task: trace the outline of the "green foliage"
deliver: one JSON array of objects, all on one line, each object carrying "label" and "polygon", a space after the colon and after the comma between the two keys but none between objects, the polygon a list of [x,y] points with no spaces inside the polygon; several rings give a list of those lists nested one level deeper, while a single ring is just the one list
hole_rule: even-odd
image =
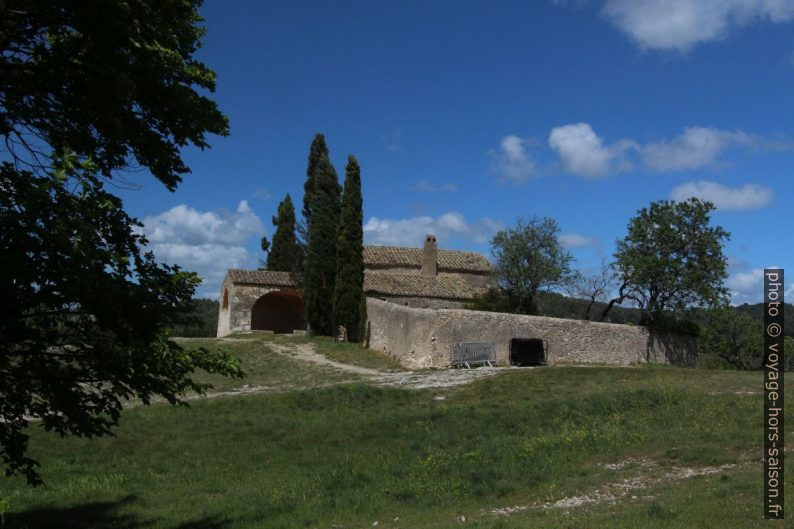
[{"label": "green foliage", "polygon": [[493,312],[510,313],[514,310],[514,305],[506,293],[499,288],[492,287],[474,297],[471,301],[466,303],[465,308],[473,310]]},{"label": "green foliage", "polygon": [[335,292],[337,231],[340,214],[340,202],[338,178],[336,172],[327,156],[322,156],[318,162],[314,175],[314,187],[311,197],[311,218],[309,224],[307,255],[304,273],[304,302],[306,309],[306,320],[312,332],[319,335],[331,336],[335,334],[333,319],[333,297]]},{"label": "green foliage", "polygon": [[214,90],[215,74],[194,57],[203,34],[197,0],[130,0],[125,2],[12,0],[0,3],[0,138],[7,150],[0,171],[0,245],[3,263],[0,269],[0,334],[4,343],[0,356],[0,454],[7,473],[24,473],[29,483],[38,483],[37,462],[27,454],[27,425],[33,422],[62,435],[105,436],[118,422],[123,402],[134,397],[146,402],[158,395],[175,404],[185,391],[204,389],[190,377],[194,369],[239,376],[239,366],[226,354],[184,349],[165,335],[170,327],[196,324],[188,303],[199,282],[197,275],[156,263],[137,222],[124,212],[121,200],[104,190],[104,181],[125,182],[118,172],[131,166],[146,169],[172,191],[188,171],[178,150],[187,144],[207,148],[207,133],[228,135],[228,120],[204,93]]},{"label": "green foliage", "polygon": [[360,168],[356,159],[351,154],[348,158],[346,170],[340,220],[337,232],[337,253],[336,262],[337,268],[333,307],[333,320],[335,324],[344,326],[347,330],[347,339],[351,342],[361,341],[361,317],[366,318],[366,312],[362,313],[362,303],[366,311],[363,288],[364,276],[363,249],[363,209],[361,187]]},{"label": "green foliage", "polygon": [[278,207],[277,216],[272,217],[272,223],[276,229],[269,250],[266,267],[267,270],[297,273],[300,267],[300,252],[295,233],[296,221],[294,207],[290,196],[288,193]]},{"label": "green foliage", "polygon": [[98,436],[108,434],[119,419],[123,401],[135,397],[147,402],[157,394],[175,403],[184,391],[204,389],[189,377],[195,368],[237,376],[239,369],[228,356],[200,350],[186,351],[165,337],[166,327],[196,323],[186,302],[201,280],[193,273],[155,262],[152,252],[140,253],[147,240],[136,231],[141,225],[124,213],[120,199],[105,192],[90,163],[76,165],[70,157],[58,164],[55,178],[19,171],[7,162],[0,169],[0,235],[4,264],[0,269],[0,302],[4,316],[0,321],[0,331],[4,345],[0,360],[0,437],[3,461],[8,473],[24,472],[31,483],[37,483],[36,462],[25,455],[29,436],[22,432],[32,419],[39,419],[45,428],[65,435]]},{"label": "green foliage", "polygon": [[203,149],[207,147],[206,133],[228,135],[228,121],[213,101],[199,92],[215,90],[215,73],[193,57],[205,32],[198,11],[200,0],[130,0],[123,2],[109,2],[102,0],[9,0],[0,4],[0,123],[0,133],[14,156],[27,156],[32,165],[50,167],[46,150],[29,157],[30,133],[57,153],[66,146],[81,159],[91,158],[103,176],[110,178],[117,169],[128,166],[132,158],[172,191],[189,170],[180,157],[179,148],[191,144]]},{"label": "green foliage", "polygon": [[[785,334],[788,336],[794,337],[794,304],[790,303],[785,303],[783,306],[783,317],[784,321],[783,326]],[[759,303],[751,305],[746,303],[733,308],[738,311],[754,318],[762,322],[764,318],[764,303]]]},{"label": "green foliage", "polygon": [[266,236],[263,236],[260,241],[260,247],[263,253],[267,254],[270,250],[270,243]]},{"label": "green foliage", "polygon": [[[763,319],[754,318],[735,307],[721,307],[709,311],[701,317],[702,321],[698,345],[701,367],[723,367],[744,370],[758,370],[763,368],[764,356],[764,336]],[[789,371],[793,365],[791,352],[794,341],[791,337],[785,336],[784,349],[789,351],[784,369]]]},{"label": "green foliage", "polygon": [[312,198],[315,188],[315,175],[319,162],[321,158],[330,156],[323,134],[317,133],[313,139],[308,157],[307,170],[307,177],[304,186],[303,204],[302,215],[308,227],[312,214]]},{"label": "green foliage", "polygon": [[219,308],[219,303],[217,300],[202,298],[194,298],[183,303],[187,308],[195,317],[195,322],[188,324],[180,324],[174,325],[170,333],[171,336],[180,337],[215,337],[217,333],[217,327]]},{"label": "green foliage", "polygon": [[533,217],[528,221],[518,220],[516,227],[498,232],[491,242],[493,255],[496,259],[497,281],[512,308],[511,312],[529,314],[537,314],[537,296],[539,291],[562,285],[569,277],[571,273],[570,267],[573,257],[563,248],[558,239],[559,227],[555,219]]},{"label": "green foliage", "polygon": [[709,226],[713,204],[694,198],[681,202],[661,200],[651,203],[650,208],[642,208],[629,223],[627,236],[618,242],[615,257],[620,286],[618,297],[611,301],[605,312],[614,304],[628,300],[636,304],[642,312],[641,324],[653,324],[666,311],[681,312],[696,306],[714,307],[726,302],[727,291],[723,284],[727,276],[726,259],[723,253],[723,241],[729,239],[729,233],[722,228]]}]

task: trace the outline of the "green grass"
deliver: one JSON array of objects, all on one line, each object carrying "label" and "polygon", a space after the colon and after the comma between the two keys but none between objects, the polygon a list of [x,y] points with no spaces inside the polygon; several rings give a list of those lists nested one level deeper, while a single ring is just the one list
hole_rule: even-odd
[{"label": "green grass", "polygon": [[210,393],[236,389],[244,386],[269,388],[275,391],[282,391],[322,387],[333,384],[356,381],[361,377],[319,365],[314,365],[299,361],[287,355],[274,352],[270,345],[287,339],[272,335],[256,334],[232,340],[201,339],[184,339],[179,342],[186,347],[204,347],[211,350],[222,349],[240,359],[246,376],[242,379],[232,379],[204,374],[197,374],[196,379],[201,382],[213,384]]},{"label": "green grass", "polygon": [[[45,487],[31,489],[19,478],[0,478],[0,496],[11,504],[6,529],[27,527],[215,529],[301,527],[382,527],[461,527],[461,515],[470,527],[535,528],[680,528],[769,527],[761,518],[760,443],[761,375],[757,373],[661,368],[555,367],[510,371],[451,389],[407,390],[375,387],[357,382],[292,391],[195,401],[188,409],[157,405],[126,410],[116,437],[96,440],[63,439],[34,430],[31,454],[41,461]],[[673,468],[728,464],[739,465],[725,473],[652,486],[618,500],[565,510],[531,508],[505,517],[489,511],[515,505],[533,505],[588,493],[633,476],[659,476]],[[299,338],[257,338],[256,342],[231,343],[245,355],[244,365],[262,383],[284,376],[328,382],[330,374],[306,364],[282,365],[266,344],[270,340],[295,340]],[[647,468],[636,465],[610,470],[602,465],[633,457],[648,457],[658,464]],[[788,498],[792,498],[794,468],[788,467]],[[328,350],[332,342],[318,341],[318,348]],[[269,359],[254,369],[262,354]]]},{"label": "green grass", "polygon": [[356,344],[344,342],[337,342],[333,338],[323,337],[316,337],[310,338],[300,337],[284,338],[293,342],[297,341],[304,342],[310,341],[315,344],[317,352],[335,361],[376,370],[389,372],[405,370],[397,360],[385,354],[380,352],[362,348]]}]

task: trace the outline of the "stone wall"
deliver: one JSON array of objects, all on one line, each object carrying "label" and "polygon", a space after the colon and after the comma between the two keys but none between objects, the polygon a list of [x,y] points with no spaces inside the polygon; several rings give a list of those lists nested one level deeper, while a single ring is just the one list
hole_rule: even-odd
[{"label": "stone wall", "polygon": [[436,298],[418,297],[408,297],[388,296],[372,294],[378,299],[382,299],[386,301],[408,307],[419,308],[444,309],[455,309],[464,307],[466,300],[460,300]]},{"label": "stone wall", "polygon": [[369,347],[393,355],[405,366],[412,369],[449,366],[451,361],[451,343],[486,341],[495,343],[498,363],[509,364],[509,343],[511,338],[540,338],[548,341],[548,364],[589,363],[624,365],[648,362],[682,365],[694,365],[696,361],[696,345],[691,337],[672,333],[652,334],[644,327],[555,318],[453,309],[428,309],[407,307],[368,297]]},{"label": "stone wall", "polygon": [[[221,293],[221,302],[219,310],[218,329],[217,336],[220,337],[235,333],[247,332],[251,331],[251,310],[255,302],[262,296],[279,288],[248,285],[233,284],[227,279],[222,286]],[[223,299],[228,296],[228,306],[224,307]]]}]

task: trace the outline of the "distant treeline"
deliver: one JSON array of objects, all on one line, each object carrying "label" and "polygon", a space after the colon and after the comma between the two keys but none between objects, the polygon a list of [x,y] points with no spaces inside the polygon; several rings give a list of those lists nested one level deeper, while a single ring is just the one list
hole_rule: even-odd
[{"label": "distant treeline", "polygon": [[[539,296],[538,309],[539,315],[551,317],[600,321],[600,316],[607,304],[603,302],[596,301],[587,311],[590,304],[588,300],[572,298],[553,292],[541,292]],[[629,324],[639,325],[640,317],[639,309],[614,305],[603,321],[610,323]],[[500,312],[512,312],[512,308],[502,305],[503,299],[489,299],[485,298],[471,304],[470,308]],[[733,308],[737,311],[759,321],[763,321],[763,303],[751,304],[746,303]],[[794,337],[794,305],[786,302],[784,310],[784,334]],[[697,314],[687,314],[685,318],[694,319],[694,323],[701,323]]]},{"label": "distant treeline", "polygon": [[[758,320],[763,321],[764,315],[764,309],[763,302],[751,305],[746,303],[735,307],[736,310]],[[784,309],[784,333],[785,335],[794,337],[794,305],[790,303],[786,303]]]},{"label": "distant treeline", "polygon": [[176,325],[170,335],[177,337],[215,337],[217,332],[217,324],[219,308],[219,302],[215,300],[203,298],[197,299],[193,298],[189,303],[194,309],[199,322],[194,325]]},{"label": "distant treeline", "polygon": [[[554,292],[539,292],[537,302],[538,315],[552,317],[585,320],[599,321],[601,315],[607,304],[597,301],[591,304],[588,300],[573,298]],[[466,308],[496,312],[515,313],[515,308],[508,305],[509,301],[507,297],[498,294],[494,291],[490,291],[483,296],[468,304]],[[631,324],[639,324],[640,318],[640,310],[633,308],[628,308],[614,305],[603,321],[610,323]]]}]

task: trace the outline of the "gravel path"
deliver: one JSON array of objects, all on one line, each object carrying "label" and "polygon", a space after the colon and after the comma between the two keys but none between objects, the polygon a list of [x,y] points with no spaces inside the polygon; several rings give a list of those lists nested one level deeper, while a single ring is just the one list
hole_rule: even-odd
[{"label": "gravel path", "polygon": [[509,369],[517,369],[508,367],[485,367],[474,369],[447,369],[412,371],[384,372],[334,361],[316,352],[314,345],[310,344],[275,344],[271,343],[267,346],[277,353],[284,354],[301,361],[322,365],[350,373],[364,376],[366,380],[381,386],[400,387],[411,389],[438,388],[453,387],[469,383],[482,378],[496,375]]},{"label": "gravel path", "polygon": [[[659,474],[654,475],[642,474],[604,485],[600,488],[589,492],[559,499],[553,502],[510,506],[492,509],[490,514],[506,516],[531,509],[568,509],[608,502],[613,503],[626,497],[636,501],[639,494],[649,488],[702,476],[723,473],[739,467],[752,466],[749,462],[741,465],[727,464],[716,466],[692,467],[673,467]],[[650,471],[656,466],[656,462],[646,458],[639,458],[634,460],[626,460],[611,464],[603,465],[606,469],[618,470],[630,464],[635,465],[646,472]]]}]

